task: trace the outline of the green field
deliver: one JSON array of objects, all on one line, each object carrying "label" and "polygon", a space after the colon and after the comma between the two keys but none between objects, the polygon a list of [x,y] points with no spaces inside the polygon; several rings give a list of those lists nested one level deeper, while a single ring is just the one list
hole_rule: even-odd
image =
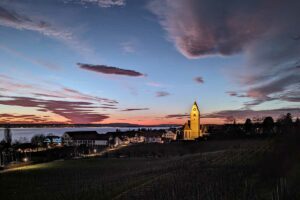
[{"label": "green field", "polygon": [[[59,161],[35,165],[17,169],[0,174],[0,189],[1,199],[39,199],[45,200],[50,199],[209,199],[271,199],[277,185],[266,187],[257,176],[257,163],[271,150],[271,140],[234,141],[212,141],[193,144],[174,144],[178,146],[168,151],[165,146],[158,144],[153,145],[133,146],[128,151],[144,150],[146,157],[140,156],[121,158],[110,157],[106,158],[95,158],[75,160]],[[188,149],[193,149],[193,153],[186,152],[175,154],[172,150],[183,148]],[[148,156],[149,151],[153,151],[150,155],[159,155],[163,151],[165,156]],[[122,150],[119,154],[123,154],[128,150]],[[258,189],[263,186],[264,190]]]}]

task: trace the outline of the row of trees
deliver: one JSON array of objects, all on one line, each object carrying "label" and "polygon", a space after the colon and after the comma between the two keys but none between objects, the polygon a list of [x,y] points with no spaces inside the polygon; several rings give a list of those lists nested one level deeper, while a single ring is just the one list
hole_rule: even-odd
[{"label": "row of trees", "polygon": [[252,123],[251,119],[246,119],[243,129],[244,129],[245,133],[251,134],[255,133],[255,129],[259,129],[259,133],[264,134],[283,134],[286,132],[290,132],[288,131],[292,128],[299,128],[300,126],[300,120],[298,117],[294,122],[292,116],[290,113],[286,113],[288,114],[281,116],[283,117],[278,118],[276,122],[274,120],[271,116],[265,117],[262,123]]},{"label": "row of trees", "polygon": [[280,117],[276,121],[270,116],[266,117],[260,121],[254,120],[247,118],[244,123],[240,124],[235,123],[231,124],[228,124],[220,126],[215,125],[209,126],[207,132],[210,133],[212,138],[237,138],[253,136],[269,136],[288,133],[300,131],[300,119],[298,118],[293,120],[293,116],[289,113]]}]

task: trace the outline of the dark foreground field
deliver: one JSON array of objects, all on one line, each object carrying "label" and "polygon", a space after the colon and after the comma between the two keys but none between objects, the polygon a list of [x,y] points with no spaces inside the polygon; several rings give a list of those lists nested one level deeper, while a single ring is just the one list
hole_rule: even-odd
[{"label": "dark foreground field", "polygon": [[[0,191],[1,199],[37,199],[41,200],[54,199],[175,199],[203,199],[207,200],[228,199],[270,199],[275,200],[300,198],[297,195],[299,179],[299,162],[295,164],[293,159],[289,159],[290,167],[283,165],[283,169],[278,169],[277,162],[286,162],[285,155],[300,157],[296,150],[292,148],[293,152],[275,151],[278,142],[273,139],[263,140],[205,141],[194,144],[176,144],[167,148],[161,144],[133,146],[116,154],[119,155],[130,155],[130,157],[122,158],[114,158],[112,154],[106,158],[95,158],[79,160],[58,161],[30,166],[0,174]],[[284,169],[288,173],[281,173]]]}]

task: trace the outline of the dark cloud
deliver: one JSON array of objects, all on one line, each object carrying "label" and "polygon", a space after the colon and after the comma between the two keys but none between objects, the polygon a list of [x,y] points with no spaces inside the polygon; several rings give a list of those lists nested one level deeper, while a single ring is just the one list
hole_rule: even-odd
[{"label": "dark cloud", "polygon": [[166,115],[165,118],[173,118],[180,119],[185,118],[190,116],[190,115],[186,113],[187,114],[174,114]]},{"label": "dark cloud", "polygon": [[287,101],[299,102],[299,95],[289,97],[285,97],[286,92],[292,88],[299,93],[299,79],[300,75],[299,68],[300,43],[298,41],[300,30],[300,1],[296,0],[277,1],[267,0],[257,0],[241,1],[231,0],[227,1],[211,0],[157,0],[151,2],[149,6],[152,12],[158,16],[161,24],[179,51],[185,56],[189,58],[198,58],[210,55],[231,55],[243,53],[246,61],[245,66],[241,67],[241,71],[233,71],[233,78],[238,78],[238,83],[245,87],[243,94],[232,95],[239,97],[248,97],[253,99],[253,102],[245,103],[256,105],[268,101],[279,99]]},{"label": "dark cloud", "polygon": [[230,91],[226,92],[228,95],[233,96],[237,96],[238,95],[237,92],[233,91]]},{"label": "dark cloud", "polygon": [[108,106],[100,106],[99,108],[105,109],[109,109],[114,110],[119,108]]},{"label": "dark cloud", "polygon": [[194,81],[200,84],[204,83],[204,82],[203,78],[199,76],[200,77],[196,77],[195,76]]},{"label": "dark cloud", "polygon": [[[185,1],[179,0],[158,0],[150,3],[150,8],[159,18],[162,26],[166,30],[180,52],[187,57],[192,58],[197,58],[202,56],[218,54],[229,55],[240,52],[255,39],[268,31],[268,27],[272,25],[270,22],[275,11],[269,9],[278,9],[272,6],[273,2],[268,0],[262,1],[258,0],[244,1],[240,1],[232,0],[228,1],[210,0],[189,0]],[[264,26],[268,24],[269,26]]]},{"label": "dark cloud", "polygon": [[0,100],[0,104],[3,105],[17,106],[26,107],[31,107],[41,109],[57,114],[68,119],[68,123],[93,123],[100,122],[105,119],[109,118],[109,116],[104,114],[100,114],[96,113],[91,110],[87,110],[90,108],[94,108],[93,104],[89,102],[83,102],[79,101],[75,102],[69,101],[45,100],[41,99],[25,97],[7,96],[0,96],[0,98],[5,100]]},{"label": "dark cloud", "polygon": [[108,104],[104,103],[101,105],[111,107],[115,106],[115,104]]},{"label": "dark cloud", "polygon": [[253,87],[248,90],[246,96],[255,99],[254,101],[261,101],[263,102],[273,100],[283,100],[289,101],[291,100],[287,99],[291,97],[291,92],[288,92],[290,88],[293,91],[299,91],[299,92],[294,93],[294,97],[299,98],[300,98],[300,91],[298,87],[294,87],[296,86],[300,86],[300,73],[296,72],[288,74],[280,76],[273,79],[271,82],[259,85],[260,86]]},{"label": "dark cloud", "polygon": [[99,73],[107,74],[120,75],[127,76],[138,77],[145,76],[145,75],[139,72],[133,70],[123,69],[115,67],[103,65],[96,65],[86,64],[78,63],[77,65],[82,69],[83,69]]},{"label": "dark cloud", "polygon": [[280,109],[260,110],[242,109],[244,110],[227,110],[211,113],[206,114],[202,114],[201,118],[216,118],[227,119],[228,121],[232,121],[232,119],[243,120],[247,118],[263,118],[268,116],[272,116],[275,119],[284,114],[290,113],[294,116],[299,117],[300,115],[300,108],[280,108]]},{"label": "dark cloud", "polygon": [[253,106],[258,105],[264,102],[270,101],[277,100],[292,102],[300,102],[300,73],[298,72],[298,68],[294,68],[294,70],[289,70],[283,73],[279,76],[275,76],[268,82],[252,87],[250,87],[247,91],[238,93],[233,91],[228,92],[229,96],[244,97],[255,99],[245,103],[245,106]]},{"label": "dark cloud", "polygon": [[156,92],[156,97],[163,97],[168,96],[171,94],[169,92],[163,91],[160,91]]},{"label": "dark cloud", "polygon": [[149,110],[149,108],[129,108],[122,110],[123,111],[142,111]]},{"label": "dark cloud", "polygon": [[12,22],[17,23],[22,21],[22,19],[19,15],[14,12],[9,11],[2,7],[0,7],[0,19]]},{"label": "dark cloud", "polygon": [[249,96],[245,94],[241,94],[237,92],[233,91],[228,91],[226,92],[229,96],[238,97],[249,97]]}]

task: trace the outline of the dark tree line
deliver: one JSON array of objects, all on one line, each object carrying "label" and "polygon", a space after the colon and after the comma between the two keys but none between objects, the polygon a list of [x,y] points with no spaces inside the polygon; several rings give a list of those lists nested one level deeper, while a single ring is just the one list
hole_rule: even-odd
[{"label": "dark tree line", "polygon": [[208,132],[212,134],[212,137],[221,138],[225,137],[226,138],[230,138],[253,137],[269,136],[278,135],[283,135],[295,131],[300,130],[300,118],[293,119],[292,114],[288,113],[285,115],[283,115],[276,120],[276,121],[270,116],[265,117],[261,122],[258,122],[249,118],[247,118],[243,124],[238,124],[236,123],[219,126],[212,126],[208,128]]}]

